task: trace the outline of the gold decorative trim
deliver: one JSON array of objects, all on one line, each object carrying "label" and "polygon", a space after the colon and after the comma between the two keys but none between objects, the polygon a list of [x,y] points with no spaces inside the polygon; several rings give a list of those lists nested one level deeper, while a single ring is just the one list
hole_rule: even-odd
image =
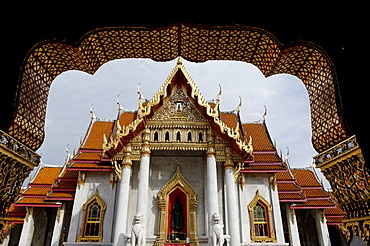
[{"label": "gold decorative trim", "polygon": [[[229,169],[233,169],[234,171],[234,163],[232,159],[231,153],[231,149],[228,147],[226,147],[224,152],[225,154],[225,161],[223,166],[224,170]],[[234,173],[235,175],[235,172]]]},{"label": "gold decorative trim", "polygon": [[[258,189],[255,196],[248,206],[249,214],[250,214],[251,228],[251,239],[253,243],[276,243],[277,241],[276,242],[275,230],[273,229],[272,216],[272,207],[264,197],[260,194],[259,190]],[[267,208],[266,215],[267,222],[268,226],[268,230],[269,236],[257,236],[254,229],[254,220],[255,222],[254,213],[254,208],[257,204],[258,203],[262,203],[260,204],[266,208]]]},{"label": "gold decorative trim", "polygon": [[113,134],[114,138],[109,141],[104,137],[103,149],[105,153],[109,153],[110,150],[113,150],[118,147],[123,137],[127,136],[137,129],[140,124],[144,123],[144,118],[152,112],[152,107],[158,105],[162,100],[168,96],[167,88],[171,83],[173,78],[179,69],[183,73],[191,89],[191,97],[201,106],[205,108],[206,115],[212,118],[214,123],[220,128],[220,132],[225,133],[229,137],[234,140],[240,150],[252,154],[253,150],[251,139],[249,139],[249,142],[240,138],[240,127],[236,127],[235,129],[229,127],[220,120],[218,108],[211,106],[203,96],[193,80],[182,63],[181,58],[179,58],[176,65],[170,74],[150,101],[146,102],[145,107],[143,103],[139,103],[137,118],[126,127],[118,125],[115,133]]},{"label": "gold decorative trim", "polygon": [[196,210],[198,203],[198,195],[193,188],[189,182],[185,179],[181,173],[179,166],[177,166],[176,171],[172,177],[161,189],[157,195],[157,202],[159,210],[158,229],[158,235],[154,245],[157,246],[163,246],[166,241],[168,225],[167,221],[168,217],[168,204],[169,194],[173,191],[178,188],[182,190],[186,194],[187,198],[188,217],[186,221],[187,221],[188,235],[190,239],[190,246],[199,246],[196,224]]},{"label": "gold decorative trim", "polygon": [[[99,196],[98,190],[97,188],[93,196],[91,197],[83,204],[82,209],[83,214],[82,216],[83,220],[82,223],[77,240],[77,242],[102,242],[103,236],[103,224],[105,211],[107,206],[103,199]],[[88,210],[90,206],[91,205],[96,202],[97,202],[100,207],[99,222],[100,224],[99,229],[98,236],[86,236],[85,233],[86,228],[87,224]]]}]

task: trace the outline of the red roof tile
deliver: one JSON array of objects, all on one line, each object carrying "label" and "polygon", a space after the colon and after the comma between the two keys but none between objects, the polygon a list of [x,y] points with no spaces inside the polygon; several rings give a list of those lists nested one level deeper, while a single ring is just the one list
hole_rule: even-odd
[{"label": "red roof tile", "polygon": [[104,139],[103,135],[105,134],[107,138],[110,136],[114,123],[114,122],[101,121],[98,121],[94,122],[90,130],[83,146],[82,149],[102,149],[102,144],[103,146]]},{"label": "red roof tile", "polygon": [[62,169],[61,167],[43,167],[37,172],[37,176],[31,181],[30,185],[35,185],[39,184],[41,185],[48,184],[52,185],[57,178]]},{"label": "red roof tile", "polygon": [[220,115],[221,121],[227,125],[229,127],[233,129],[235,129],[237,125],[238,121],[238,118],[236,114],[228,113],[221,113]]},{"label": "red roof tile", "polygon": [[125,112],[120,115],[120,119],[119,119],[121,127],[122,126],[128,126],[130,124],[136,119],[137,115],[136,113],[130,112]]},{"label": "red roof tile", "polygon": [[301,188],[294,183],[277,183],[278,192],[279,191],[301,191]]},{"label": "red roof tile", "polygon": [[242,124],[242,128],[244,132],[244,134],[247,140],[249,140],[250,135],[252,137],[252,141],[253,149],[258,151],[265,150],[274,150],[274,148],[267,133],[264,125],[263,124],[253,123],[245,123],[247,124]]},{"label": "red roof tile", "polygon": [[95,160],[100,161],[102,156],[102,153],[100,152],[82,152],[75,158],[73,159],[76,160]]},{"label": "red roof tile", "polygon": [[322,186],[318,181],[314,173],[310,170],[305,170],[293,169],[292,172],[296,179],[299,185],[303,187],[322,187]]},{"label": "red roof tile", "polygon": [[324,197],[328,199],[331,197],[323,190],[321,189],[306,189],[304,190],[303,191],[304,195],[308,198],[313,198]]}]

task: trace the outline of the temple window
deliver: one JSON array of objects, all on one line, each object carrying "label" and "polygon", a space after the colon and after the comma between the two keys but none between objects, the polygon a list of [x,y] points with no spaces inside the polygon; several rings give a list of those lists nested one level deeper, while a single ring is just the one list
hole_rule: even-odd
[{"label": "temple window", "polygon": [[271,219],[272,219],[272,207],[260,194],[259,189],[254,198],[248,206],[250,216],[251,226],[251,236],[252,242],[259,243],[276,242],[275,232],[274,232]]},{"label": "temple window", "polygon": [[158,133],[157,130],[154,134],[154,141],[158,141],[159,139]]},{"label": "temple window", "polygon": [[203,142],[203,133],[201,132],[199,132],[198,139],[199,142]]},{"label": "temple window", "polygon": [[191,132],[188,132],[187,139],[187,141],[191,142],[192,141],[192,137]]},{"label": "temple window", "polygon": [[179,131],[178,131],[176,135],[176,139],[177,141],[181,141],[181,135]]},{"label": "temple window", "polygon": [[254,225],[254,229],[256,237],[268,237],[269,235],[268,231],[267,218],[266,209],[262,204],[258,203],[253,207],[254,219],[253,223]]},{"label": "temple window", "polygon": [[77,240],[79,242],[101,242],[102,240],[103,219],[106,208],[106,204],[99,195],[97,189],[95,193],[82,207],[83,215],[82,227]]},{"label": "temple window", "polygon": [[169,133],[170,132],[166,131],[165,136],[165,141],[169,141],[170,139]]}]

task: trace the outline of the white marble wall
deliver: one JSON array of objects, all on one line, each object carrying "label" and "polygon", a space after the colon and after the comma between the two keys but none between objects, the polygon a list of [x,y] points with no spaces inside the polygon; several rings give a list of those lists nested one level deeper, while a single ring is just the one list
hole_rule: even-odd
[{"label": "white marble wall", "polygon": [[87,172],[86,174],[85,183],[80,186],[80,189],[76,189],[76,191],[72,214],[68,238],[68,242],[76,242],[82,222],[83,218],[82,209],[83,204],[92,196],[93,196],[97,188],[100,196],[103,199],[107,206],[104,217],[103,234],[103,243],[110,243],[112,239],[112,234],[114,222],[114,207],[116,190],[116,186],[112,187],[110,183],[110,172]]},{"label": "white marble wall", "polygon": [[[198,194],[197,219],[197,223],[198,237],[206,237],[208,229],[206,225],[207,221],[206,210],[206,182],[206,160],[203,152],[189,151],[185,151],[181,153],[178,151],[163,151],[155,152],[151,154],[150,165],[149,189],[148,193],[147,204],[149,204],[147,211],[147,244],[149,244],[156,239],[158,228],[158,216],[157,195],[160,190],[171,178],[175,172],[178,165],[182,173],[185,178],[193,187]],[[128,222],[128,228],[131,227],[136,210],[137,193],[138,185],[138,174],[140,163],[134,160],[132,168],[132,175],[130,185],[130,194]],[[224,195],[223,190],[223,174],[222,163],[217,163],[217,176],[219,200],[219,211],[223,218],[224,214],[223,204],[223,199]]]},{"label": "white marble wall", "polygon": [[275,192],[270,185],[270,175],[266,174],[247,174],[245,180],[246,183],[243,190],[239,186],[239,195],[240,213],[242,233],[241,237],[242,245],[255,245],[251,243],[250,224],[250,218],[248,208],[248,206],[255,196],[258,189],[262,197],[264,197],[272,206],[273,211],[272,214],[272,223],[275,230],[275,234],[277,238],[277,243],[269,243],[269,245],[289,245],[284,243],[283,228],[281,217],[277,218],[280,214],[279,199],[278,201],[277,190],[275,187]]}]

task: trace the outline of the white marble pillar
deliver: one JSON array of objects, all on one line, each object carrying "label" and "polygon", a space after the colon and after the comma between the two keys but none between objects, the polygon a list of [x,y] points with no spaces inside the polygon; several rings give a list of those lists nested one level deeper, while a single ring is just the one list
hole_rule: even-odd
[{"label": "white marble pillar", "polygon": [[287,204],[285,204],[285,208],[287,217],[287,221],[289,233],[290,243],[291,246],[300,246],[300,239],[299,235],[298,224],[297,219],[295,213],[293,209],[290,209],[290,206]]},{"label": "white marble pillar", "polygon": [[210,245],[211,240],[211,236],[212,216],[215,213],[219,213],[218,204],[218,200],[217,177],[217,169],[215,153],[214,144],[214,139],[213,134],[211,129],[209,129],[207,133],[207,140],[208,144],[207,151],[207,187],[206,186],[207,191],[207,195],[208,219],[208,227],[209,231],[208,236],[208,244]]},{"label": "white marble pillar", "polygon": [[226,160],[224,164],[225,179],[226,185],[226,195],[227,205],[228,225],[228,229],[230,236],[230,244],[234,246],[240,245],[241,241],[240,236],[239,211],[237,195],[236,191],[237,187],[234,181],[234,164],[232,160],[231,153],[230,149],[228,147],[225,151]]},{"label": "white marble pillar", "polygon": [[19,241],[19,245],[26,246],[30,246],[32,242],[34,231],[34,208],[32,207],[28,207],[28,211],[24,220],[24,222],[20,239]]},{"label": "white marble pillar", "polygon": [[63,207],[58,208],[57,215],[55,219],[54,227],[51,242],[51,246],[59,246],[61,242],[63,230],[63,225],[65,210],[65,203],[61,206]]},{"label": "white marble pillar", "polygon": [[146,223],[147,219],[148,201],[149,178],[150,162],[150,150],[149,146],[150,134],[150,130],[146,128],[143,134],[143,140],[141,152],[140,167],[139,180],[138,187],[138,191],[137,206],[136,213],[140,213],[143,215],[143,219],[142,223],[144,227],[144,246],[146,242]]},{"label": "white marble pillar", "polygon": [[275,229],[275,233],[277,241],[277,243],[281,243],[284,244],[285,242],[283,226],[281,216],[280,204],[279,199],[275,176],[271,176],[270,179],[270,187],[271,203],[273,211],[272,210]]},{"label": "white marble pillar", "polygon": [[131,154],[131,145],[126,145],[124,151],[125,156],[120,167],[119,173],[118,190],[117,208],[114,231],[114,241],[113,246],[123,245],[127,245],[126,244],[127,237],[131,234],[125,230],[127,230],[128,218],[129,194],[130,189],[131,165],[132,167]]},{"label": "white marble pillar", "polygon": [[328,227],[327,227],[325,215],[323,210],[314,210],[311,212],[315,213],[315,216],[314,217],[316,222],[317,234],[319,241],[320,245],[323,246],[330,246],[331,244],[330,238],[329,236]]}]

